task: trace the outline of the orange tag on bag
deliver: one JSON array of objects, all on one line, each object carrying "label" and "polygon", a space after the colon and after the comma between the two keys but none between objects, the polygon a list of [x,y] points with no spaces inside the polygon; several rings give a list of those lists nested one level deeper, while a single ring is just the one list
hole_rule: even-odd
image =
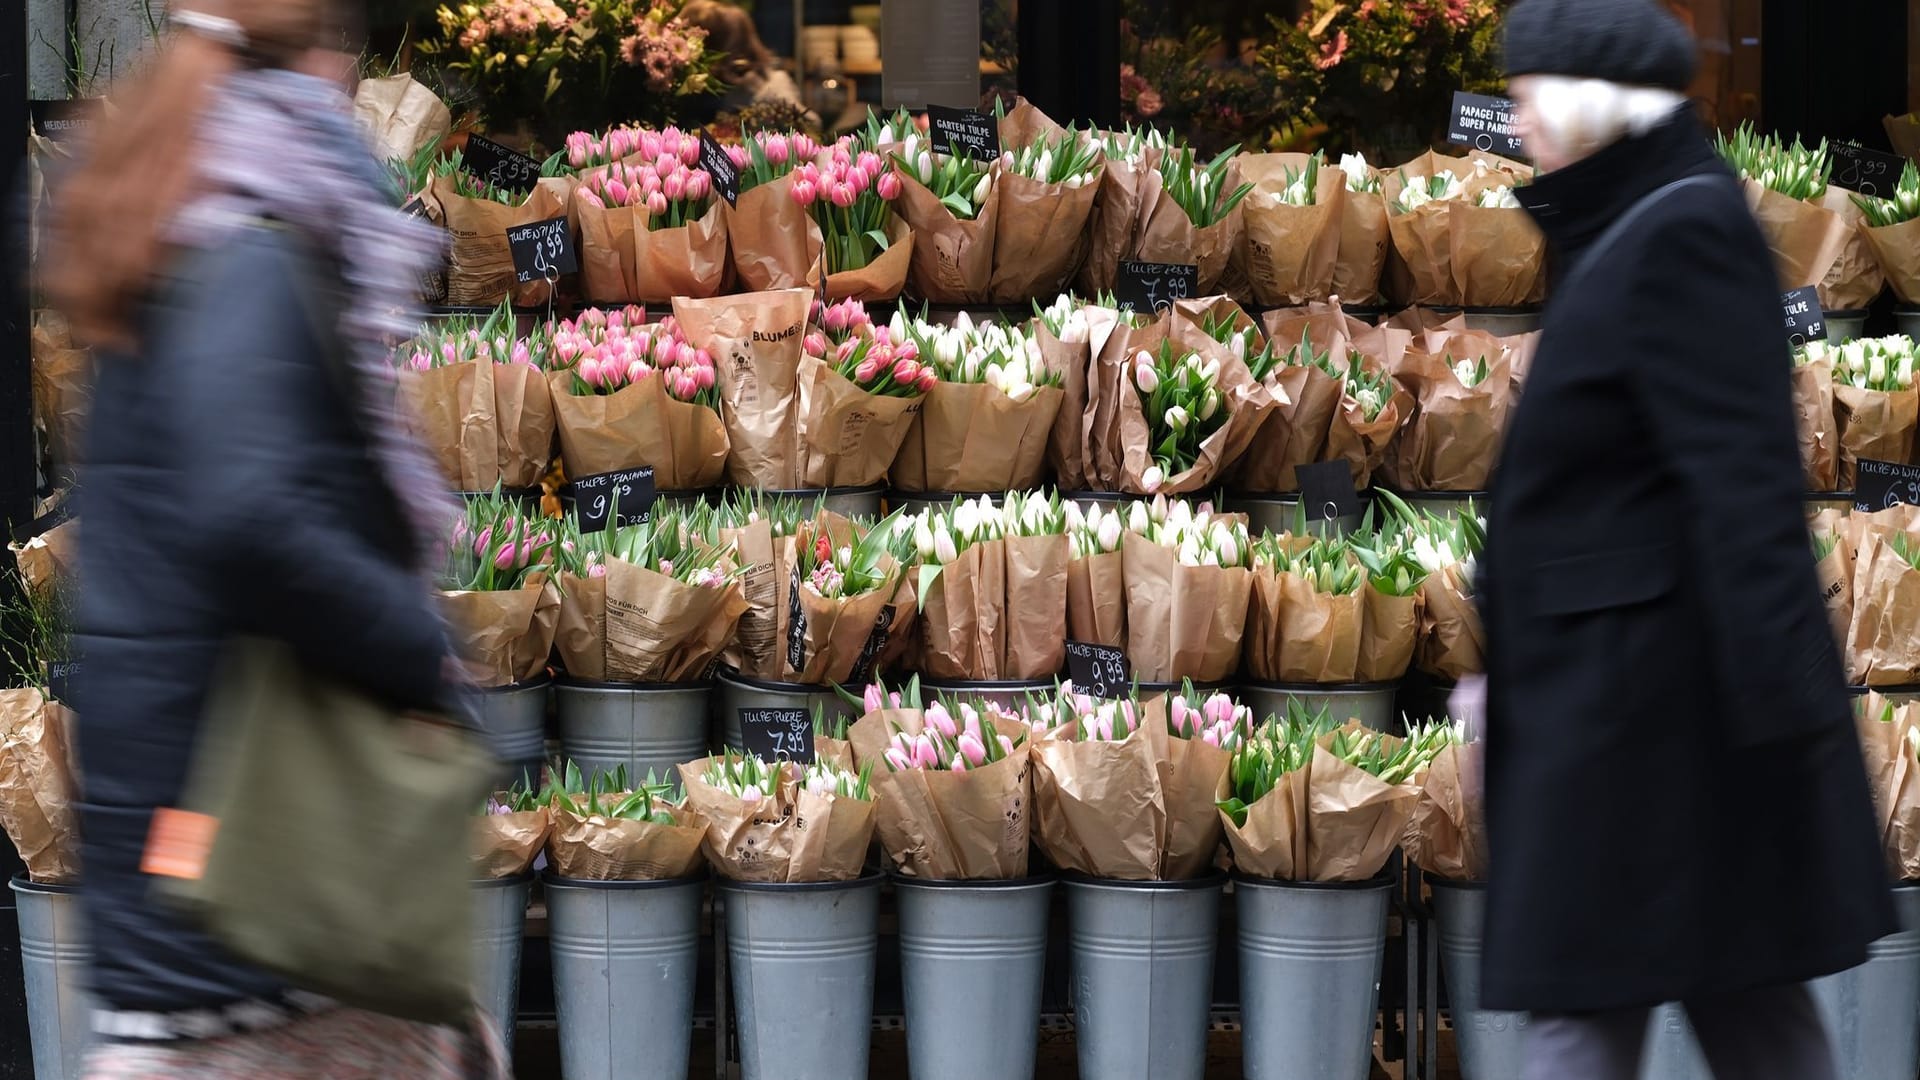
[{"label": "orange tag on bag", "polygon": [[197,880],[203,877],[219,823],[218,819],[210,815],[165,807],[155,809],[141,863],[142,873],[188,880]]}]

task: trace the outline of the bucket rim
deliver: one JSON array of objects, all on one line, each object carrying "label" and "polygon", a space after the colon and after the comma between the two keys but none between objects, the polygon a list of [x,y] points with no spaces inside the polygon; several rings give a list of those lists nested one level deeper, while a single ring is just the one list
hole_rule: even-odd
[{"label": "bucket rim", "polygon": [[544,689],[550,687],[554,681],[550,675],[544,673],[533,678],[497,686],[479,688],[481,694],[503,696],[508,694],[536,689]]},{"label": "bucket rim", "polygon": [[1397,693],[1405,679],[1378,682],[1326,683],[1289,683],[1246,680],[1236,685],[1239,689],[1307,695],[1353,694],[1366,693]]},{"label": "bucket rim", "polygon": [[1059,880],[1059,875],[1046,873],[1011,879],[936,879],[908,876],[895,871],[887,871],[887,879],[896,888],[916,888],[934,891],[1002,891],[1011,892],[1045,888],[1049,889]]},{"label": "bucket rim", "polygon": [[884,494],[887,499],[904,499],[916,501],[949,503],[956,498],[965,499],[970,501],[985,497],[996,502],[1003,501],[1008,492],[1004,490],[998,491],[928,491],[918,492],[890,487]]},{"label": "bucket rim", "polygon": [[1394,489],[1387,489],[1392,491],[1394,495],[1410,503],[1424,501],[1444,501],[1453,502],[1466,501],[1483,502],[1491,498],[1491,493],[1487,490],[1439,490],[1405,491]]},{"label": "bucket rim", "polygon": [[1129,880],[1095,877],[1077,872],[1063,871],[1059,872],[1059,882],[1071,886],[1094,888],[1109,888],[1118,891],[1157,892],[1185,892],[1222,889],[1230,878],[1226,871],[1216,869],[1200,877],[1175,880]]},{"label": "bucket rim", "polygon": [[552,685],[556,690],[567,689],[611,692],[630,691],[645,693],[654,692],[686,692],[700,690],[710,690],[717,684],[712,679],[670,683],[627,682],[607,680],[595,680],[561,674],[552,678]]},{"label": "bucket rim", "polygon": [[704,868],[695,875],[677,878],[637,880],[602,880],[565,877],[548,868],[539,873],[539,879],[544,887],[552,888],[612,891],[637,891],[660,890],[698,885],[704,885],[710,876]]},{"label": "bucket rim", "polygon": [[470,887],[474,889],[502,889],[531,883],[538,875],[531,868],[516,874],[503,877],[475,878],[470,880]]},{"label": "bucket rim", "polygon": [[[1137,684],[1140,694],[1179,693],[1184,691],[1186,680],[1177,680],[1162,682],[1153,682],[1141,680]],[[1230,690],[1235,684],[1230,680],[1191,680],[1195,693],[1207,693]]]},{"label": "bucket rim", "polygon": [[1236,870],[1231,877],[1237,889],[1243,886],[1257,889],[1264,888],[1306,891],[1359,892],[1391,889],[1395,880],[1392,874],[1385,871],[1366,880],[1355,882],[1333,882],[1291,881],[1251,876]]},{"label": "bucket rim", "polygon": [[[1234,512],[1233,507],[1239,503],[1264,503],[1282,506],[1297,506],[1302,496],[1300,490],[1290,491],[1268,492],[1240,491],[1227,493],[1223,500],[1229,512]],[[1375,493],[1370,489],[1356,491],[1356,496],[1362,504],[1371,502]],[[1344,517],[1358,517],[1355,513]]]},{"label": "bucket rim", "polygon": [[1425,883],[1431,887],[1473,892],[1486,891],[1489,882],[1482,880],[1456,879],[1442,876],[1432,871],[1422,870],[1421,874]]},{"label": "bucket rim", "polygon": [[1047,689],[1056,685],[1060,677],[1056,675],[1049,677],[1019,680],[936,680],[923,677],[920,681],[920,688],[962,692],[984,692]]},{"label": "bucket rim", "polygon": [[809,893],[877,889],[887,878],[886,872],[875,870],[861,874],[858,878],[841,881],[801,882],[753,882],[739,881],[715,876],[716,891],[751,893]]},{"label": "bucket rim", "polygon": [[1848,685],[1847,690],[1850,696],[1863,697],[1870,693],[1910,695],[1920,694],[1920,683],[1881,686]]},{"label": "bucket rim", "polygon": [[835,694],[835,689],[832,684],[814,684],[792,683],[761,679],[744,675],[734,671],[723,669],[715,673],[715,686],[729,682],[752,688],[786,693],[805,694]]},{"label": "bucket rim", "polygon": [[75,895],[81,891],[81,884],[62,884],[34,882],[23,871],[10,878],[9,885],[14,892],[34,894],[61,895]]},{"label": "bucket rim", "polygon": [[[886,489],[884,484],[876,483],[871,485],[816,488],[782,489],[767,489],[761,488],[749,489],[762,496],[777,498],[807,499],[814,498],[871,494],[884,494]],[[738,490],[734,489],[717,489],[718,490]]]}]

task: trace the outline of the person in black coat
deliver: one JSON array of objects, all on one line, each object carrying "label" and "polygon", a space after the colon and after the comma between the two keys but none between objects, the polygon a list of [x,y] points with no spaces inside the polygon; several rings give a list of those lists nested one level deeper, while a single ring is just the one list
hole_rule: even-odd
[{"label": "person in black coat", "polygon": [[1554,277],[1541,343],[1501,452],[1477,586],[1487,634],[1487,809],[1491,859],[1481,1004],[1490,1009],[1532,1011],[1529,1078],[1568,1080],[1635,1077],[1650,1005],[1681,1001],[1722,1080],[1832,1076],[1829,1046],[1803,981],[1862,963],[1867,943],[1896,929],[1837,648],[1819,594],[1804,512],[1779,289],[1767,244],[1682,94],[1694,69],[1693,42],[1677,21],[1650,0],[1525,0],[1508,15],[1507,60],[1522,136],[1542,173],[1515,193],[1547,236]]}]

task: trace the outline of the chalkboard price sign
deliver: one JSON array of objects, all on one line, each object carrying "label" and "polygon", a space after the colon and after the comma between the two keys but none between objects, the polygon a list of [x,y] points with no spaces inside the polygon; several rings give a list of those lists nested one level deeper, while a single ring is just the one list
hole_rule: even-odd
[{"label": "chalkboard price sign", "polygon": [[560,275],[578,272],[579,264],[566,215],[508,229],[507,234],[519,283],[556,280]]},{"label": "chalkboard price sign", "polygon": [[651,465],[638,468],[592,475],[576,479],[569,485],[582,532],[600,532],[612,524],[621,527],[649,522],[656,495],[654,469]]},{"label": "chalkboard price sign", "polygon": [[766,760],[786,759],[806,764],[814,761],[814,732],[811,718],[807,709],[798,707],[751,708],[743,706],[737,710],[743,745],[739,749]]},{"label": "chalkboard price sign", "polygon": [[714,190],[731,206],[737,206],[740,189],[738,169],[724,146],[715,140],[709,132],[703,130],[699,139],[699,167],[709,174]]},{"label": "chalkboard price sign", "polygon": [[1108,699],[1120,697],[1128,692],[1132,682],[1130,666],[1124,651],[1118,648],[1083,642],[1067,641],[1066,647],[1069,676],[1075,689],[1097,698]]},{"label": "chalkboard price sign", "polygon": [[930,105],[928,111],[930,133],[935,147],[944,147],[952,156],[966,156],[978,161],[992,161],[1000,156],[1001,150],[997,124],[993,118],[976,110],[952,108]]},{"label": "chalkboard price sign", "polygon": [[1823,309],[1819,300],[1816,286],[1807,286],[1784,294],[1782,300],[1785,329],[1790,343],[1797,347],[1812,341],[1825,341],[1827,336]]},{"label": "chalkboard price sign", "polygon": [[1350,461],[1342,460],[1295,466],[1295,471],[1307,522],[1314,523],[1360,514],[1361,508]]},{"label": "chalkboard price sign", "polygon": [[1119,263],[1115,287],[1115,299],[1122,307],[1144,314],[1157,313],[1180,300],[1190,298],[1198,294],[1198,265],[1159,263],[1124,260]]},{"label": "chalkboard price sign", "polygon": [[1920,466],[1862,459],[1857,462],[1857,476],[1854,497],[1854,509],[1859,512],[1874,512],[1901,504],[1920,505]]},{"label": "chalkboard price sign", "polygon": [[1833,159],[1832,183],[1866,196],[1891,197],[1906,164],[1905,158],[1852,143],[1829,143],[1829,149]]},{"label": "chalkboard price sign", "polygon": [[517,192],[530,190],[541,177],[541,165],[533,159],[478,134],[469,134],[461,158],[464,166],[469,173],[497,187]]},{"label": "chalkboard price sign", "polygon": [[1447,142],[1509,157],[1523,156],[1522,140],[1514,133],[1513,111],[1514,103],[1505,98],[1456,91],[1453,95]]}]

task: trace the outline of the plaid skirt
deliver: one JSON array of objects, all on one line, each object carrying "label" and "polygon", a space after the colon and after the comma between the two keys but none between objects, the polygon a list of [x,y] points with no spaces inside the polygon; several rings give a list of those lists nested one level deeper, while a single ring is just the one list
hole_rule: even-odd
[{"label": "plaid skirt", "polygon": [[162,1043],[110,1043],[90,1049],[83,1072],[84,1080],[382,1080],[403,1077],[413,1080],[505,1080],[510,1074],[499,1039],[488,1029],[477,1035],[446,1027],[432,1026],[348,1008],[336,1008],[262,1031],[213,1039]]}]

